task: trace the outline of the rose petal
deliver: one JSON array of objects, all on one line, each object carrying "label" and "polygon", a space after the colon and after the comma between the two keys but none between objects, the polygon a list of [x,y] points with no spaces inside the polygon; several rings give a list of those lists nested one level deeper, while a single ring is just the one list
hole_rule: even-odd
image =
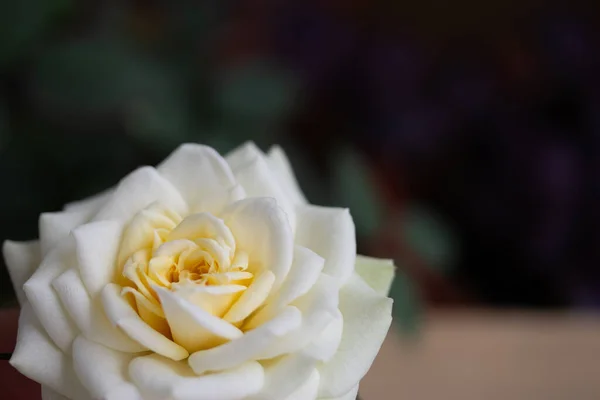
[{"label": "rose petal", "polygon": [[188,357],[189,353],[182,347],[155,330],[142,320],[131,306],[121,295],[121,287],[115,284],[109,284],[102,290],[102,302],[107,316],[112,323],[120,328],[132,339],[138,342],[143,346],[157,353],[176,360],[180,360]]},{"label": "rose petal", "polygon": [[16,293],[20,305],[23,305],[27,300],[23,288],[23,284],[28,280],[39,265],[41,261],[41,250],[39,241],[17,242],[7,240],[4,242],[2,250],[9,275]]},{"label": "rose petal", "polygon": [[33,309],[49,336],[63,352],[69,353],[72,342],[79,333],[69,318],[51,284],[55,279],[68,269],[68,266],[74,264],[74,242],[73,237],[69,236],[51,250],[31,277],[23,286],[24,291]]},{"label": "rose petal", "polygon": [[249,271],[255,273],[268,269],[276,275],[274,287],[276,290],[286,277],[291,266],[293,255],[293,235],[285,214],[282,209],[277,206],[275,200],[268,198],[248,198],[232,204],[225,209],[222,217],[236,239],[236,248],[247,253],[249,261]]},{"label": "rose petal", "polygon": [[80,380],[89,391],[92,397],[105,400],[142,400],[142,396],[134,385],[128,381],[128,366],[135,356],[128,354],[119,352],[90,341],[80,336],[74,341],[73,348],[73,356],[75,371]]},{"label": "rose petal", "polygon": [[276,175],[280,184],[284,189],[286,193],[294,205],[303,204],[307,204],[307,201],[297,181],[290,163],[283,149],[279,146],[272,146],[267,155],[269,165]]},{"label": "rose petal", "polygon": [[87,289],[92,297],[98,295],[104,286],[112,281],[116,274],[116,270],[115,266],[117,253],[120,245],[122,230],[122,226],[119,222],[113,221],[100,221],[87,224],[79,227],[73,231],[75,242],[77,261],[81,278]]},{"label": "rose petal", "polygon": [[266,307],[271,312],[276,312],[308,292],[318,279],[323,269],[325,260],[320,256],[307,248],[299,246],[294,246],[294,256],[291,268],[286,278],[278,292],[273,292],[272,298],[267,303]]},{"label": "rose petal", "polygon": [[150,327],[166,337],[171,335],[169,326],[164,316],[164,313],[158,301],[154,302],[150,300],[138,291],[129,287],[124,287],[121,293],[122,296],[129,294],[133,295],[134,297],[138,313],[142,320],[147,323]]},{"label": "rose petal", "polygon": [[365,281],[372,288],[380,294],[386,296],[388,295],[395,275],[395,268],[393,260],[385,259],[381,259],[365,256],[357,255],[355,270]]},{"label": "rose petal", "polygon": [[359,387],[359,385],[357,385],[345,394],[339,397],[331,398],[320,398],[320,400],[356,400],[358,395]]},{"label": "rose petal", "polygon": [[287,307],[284,311],[271,320],[257,328],[247,332],[241,337],[219,346],[206,350],[199,351],[191,355],[188,361],[191,367],[197,375],[201,375],[209,371],[217,371],[224,370],[235,367],[245,362],[254,360],[270,346],[274,340],[297,328],[301,323],[302,318],[299,310],[294,307]]},{"label": "rose petal", "polygon": [[177,361],[187,358],[190,354],[185,349],[169,339],[162,334],[151,327],[140,318],[124,318],[119,322],[118,326],[133,339],[156,353]]},{"label": "rose petal", "polygon": [[11,365],[24,375],[33,380],[47,386],[53,390],[71,399],[89,399],[87,392],[76,377],[71,360],[64,355],[51,341],[37,319],[30,305],[26,303],[22,308],[19,320],[19,329],[16,348],[10,361]]},{"label": "rose petal", "polygon": [[154,355],[144,357],[140,357],[132,361],[129,368],[131,378],[148,399],[197,400],[243,400],[257,392],[262,388],[264,380],[264,372],[262,366],[256,362],[251,362],[244,364],[237,368],[218,373],[201,376],[195,376],[189,367],[184,362],[176,362]]},{"label": "rose petal", "polygon": [[284,399],[286,400],[315,400],[317,395],[320,380],[320,376],[316,368],[311,374],[307,381],[299,388],[293,393]]},{"label": "rose petal", "polygon": [[64,211],[71,212],[81,212],[87,214],[89,220],[91,220],[95,214],[99,211],[112,195],[114,192],[114,188],[112,188],[99,193],[85,199],[69,203],[64,206]]},{"label": "rose petal", "polygon": [[265,376],[265,383],[261,391],[257,394],[249,398],[249,400],[278,400],[285,399],[296,391],[302,388],[311,378],[315,369],[316,364],[316,360],[300,352],[280,358],[275,361],[264,362]]},{"label": "rose petal", "polygon": [[226,206],[232,203],[243,199],[247,197],[245,190],[241,185],[237,184],[225,191],[220,191],[208,193],[204,193],[202,199],[193,205],[190,209],[191,213],[196,213],[207,212],[214,215],[220,215]]},{"label": "rose petal", "polygon": [[348,210],[310,205],[302,205],[297,207],[298,223],[296,234],[296,244],[310,249],[325,259],[323,272],[329,274],[343,283],[351,276],[354,269],[356,254],[356,244],[354,223]]},{"label": "rose petal", "polygon": [[304,349],[304,352],[321,361],[326,362],[330,361],[337,351],[341,341],[344,326],[342,313],[338,311],[335,317],[323,331],[319,334],[317,338]]},{"label": "rose petal", "polygon": [[232,170],[239,169],[244,165],[252,161],[257,157],[266,158],[265,154],[258,148],[254,142],[248,141],[228,153],[225,157],[226,162],[227,162]]},{"label": "rose petal", "polygon": [[128,221],[138,212],[153,203],[158,202],[180,214],[185,214],[188,208],[186,203],[177,190],[170,182],[163,177],[153,167],[142,167],[131,173],[120,182],[115,191],[93,219],[96,220],[107,220]]},{"label": "rose petal", "polygon": [[[334,279],[322,273],[320,278],[309,292],[292,303],[292,305],[297,307],[302,313],[302,323],[298,328],[275,341],[272,344],[260,357],[260,359],[266,359],[275,357],[284,354],[297,352],[305,348],[319,336],[332,321],[336,318],[338,311],[338,288]],[[272,318],[272,316],[263,314],[261,309],[257,314],[249,323],[251,327],[258,326]],[[246,325],[244,329],[249,329]]]},{"label": "rose petal", "polygon": [[227,158],[231,166],[237,182],[241,184],[245,191],[248,197],[270,197],[276,199],[278,206],[282,208],[286,214],[293,231],[295,230],[296,220],[296,214],[294,208],[294,204],[280,183],[277,177],[268,165],[266,157],[259,148],[250,142],[233,151]]},{"label": "rose petal", "polygon": [[222,319],[212,315],[172,292],[159,286],[153,286],[159,297],[173,336],[175,342],[182,346],[191,353],[200,350],[212,347],[240,337],[244,334],[239,329]]},{"label": "rose petal", "polygon": [[48,386],[42,385],[41,390],[41,394],[42,400],[69,400],[69,399],[51,389]]},{"label": "rose petal", "polygon": [[319,392],[319,397],[338,397],[349,391],[362,379],[369,369],[383,342],[390,326],[392,318],[391,314],[393,300],[378,294],[356,274],[353,274],[350,280],[340,291],[340,309],[344,317],[344,327],[342,339],[337,352],[330,362],[319,368],[321,375],[321,386]]},{"label": "rose petal", "polygon": [[88,222],[88,216],[86,212],[80,211],[75,212],[66,212],[44,213],[40,215],[39,222],[39,230],[41,250],[43,257],[62,240],[68,236],[72,230],[78,226]]},{"label": "rose petal", "polygon": [[90,297],[77,271],[73,269],[69,269],[53,281],[52,285],[58,294],[62,303],[79,330],[89,339],[113,349],[125,352],[139,352],[147,350],[131,339],[116,327],[112,326],[104,313],[101,305],[99,299],[93,301]]},{"label": "rose petal", "polygon": [[229,311],[225,315],[223,319],[231,323],[237,323],[242,321],[245,319],[262,305],[269,295],[273,286],[275,279],[273,272],[267,270],[256,276],[253,282],[233,305]]},{"label": "rose petal", "polygon": [[[209,147],[196,144],[184,144],[176,150],[161,164],[156,169],[177,188],[191,209],[206,208],[201,206],[209,197],[213,197],[212,202],[215,205],[214,196],[219,196],[223,202],[229,197],[230,188],[236,184],[234,177],[228,164],[215,150]],[[214,210],[202,210],[213,212]]]},{"label": "rose petal", "polygon": [[208,238],[198,238],[193,241],[202,251],[207,253],[211,255],[221,266],[225,266],[230,264],[229,256],[231,255],[217,240]]},{"label": "rose petal", "polygon": [[194,283],[177,285],[176,293],[194,305],[201,308],[210,314],[221,318],[232,305],[239,296],[239,293],[247,289],[245,286],[232,284],[213,286],[202,286]]},{"label": "rose petal", "polygon": [[152,249],[156,236],[156,230],[163,229],[167,231],[171,231],[181,222],[182,218],[175,211],[171,210],[159,203],[155,202],[136,214],[126,228],[123,233],[116,261],[120,273],[126,262],[134,253],[142,249]]},{"label": "rose petal", "polygon": [[208,213],[198,213],[186,217],[176,228],[171,231],[167,237],[167,241],[182,240],[192,240],[196,238],[209,238],[222,240],[233,252],[236,248],[236,241],[232,232],[223,220]]}]

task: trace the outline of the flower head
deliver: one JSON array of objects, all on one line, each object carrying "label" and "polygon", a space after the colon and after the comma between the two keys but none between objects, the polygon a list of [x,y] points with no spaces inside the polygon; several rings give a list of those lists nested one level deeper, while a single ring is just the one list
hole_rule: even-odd
[{"label": "flower head", "polygon": [[40,216],[40,240],[26,243],[5,242],[4,253],[22,308],[18,344],[11,362],[22,373],[43,384],[43,398],[92,399],[173,399],[177,400],[294,399],[351,399],[373,360],[391,323],[391,300],[386,297],[393,274],[393,263],[356,256],[354,225],[348,210],[309,205],[300,191],[284,153],[277,147],[267,155],[249,143],[224,158],[208,147],[189,144],[179,148],[157,168],[143,167],[126,176],[116,187],[96,197],[66,206],[64,211]]}]

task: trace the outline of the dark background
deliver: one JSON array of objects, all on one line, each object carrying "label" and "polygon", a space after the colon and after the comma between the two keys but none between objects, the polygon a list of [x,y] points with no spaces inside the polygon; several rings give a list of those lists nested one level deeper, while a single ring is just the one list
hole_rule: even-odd
[{"label": "dark background", "polygon": [[[410,327],[422,305],[600,309],[600,49],[599,14],[594,2],[500,1],[302,1],[147,1],[1,0],[0,15],[0,239],[35,239],[39,212],[59,210],[64,203],[87,196],[108,187],[139,165],[158,163],[182,141],[202,142],[225,152],[250,139],[265,149],[278,142],[286,149],[311,203],[349,206],[357,224],[360,252],[395,259],[400,271],[393,292],[400,321]],[[12,302],[14,295],[4,268],[0,268],[1,302]]]}]

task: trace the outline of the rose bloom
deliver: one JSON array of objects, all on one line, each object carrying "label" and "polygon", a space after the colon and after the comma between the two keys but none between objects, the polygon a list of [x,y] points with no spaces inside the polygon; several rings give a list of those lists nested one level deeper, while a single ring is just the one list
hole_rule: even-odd
[{"label": "rose bloom", "polygon": [[371,366],[391,323],[392,300],[387,297],[394,270],[392,262],[356,256],[355,229],[349,210],[309,205],[301,193],[284,152],[275,146],[266,156],[254,144],[246,144],[224,158],[209,147],[186,143],[156,168],[142,167],[124,178],[115,188],[90,199],[67,205],[62,212],[41,214],[38,242],[5,242],[3,252],[22,308],[17,345],[10,363],[26,376],[42,384],[42,399],[167,400],[266,400],[355,399],[359,382]]}]

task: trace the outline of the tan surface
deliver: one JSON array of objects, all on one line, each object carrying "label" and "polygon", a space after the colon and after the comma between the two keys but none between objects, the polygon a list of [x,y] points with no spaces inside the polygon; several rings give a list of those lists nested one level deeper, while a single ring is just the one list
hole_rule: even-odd
[{"label": "tan surface", "polygon": [[600,316],[473,312],[446,312],[430,315],[420,339],[413,342],[401,340],[395,332],[391,332],[371,370],[361,384],[361,394],[365,400],[528,400],[600,400]]},{"label": "tan surface", "polygon": [[[431,315],[420,340],[413,342],[403,341],[392,331],[372,369],[362,383],[360,390],[365,400],[600,400],[600,317],[555,315],[468,312],[464,313],[439,313]],[[0,361],[0,383],[3,389],[0,399],[23,400],[39,399],[39,386],[20,375],[5,361]],[[12,352],[16,332],[17,310],[0,310],[0,352]]]}]

